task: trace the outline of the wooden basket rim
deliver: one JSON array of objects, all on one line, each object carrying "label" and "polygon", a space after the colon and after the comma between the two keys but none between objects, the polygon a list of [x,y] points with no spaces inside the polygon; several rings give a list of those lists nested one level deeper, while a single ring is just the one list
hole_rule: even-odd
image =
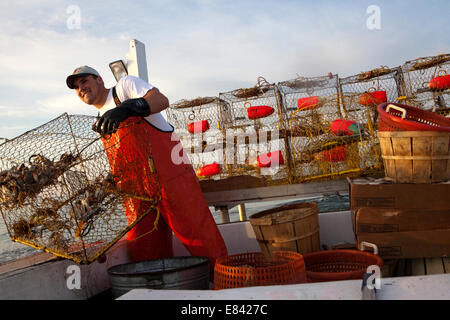
[{"label": "wooden basket rim", "polygon": [[426,130],[428,131],[380,131],[377,133],[378,137],[386,138],[397,137],[401,138],[408,137],[420,137],[441,136],[449,136],[450,138],[450,132],[446,131],[430,130]]},{"label": "wooden basket rim", "polygon": [[276,217],[270,217],[271,215],[279,213],[283,211],[287,211],[297,209],[302,209],[311,210],[310,214],[302,214],[302,218],[304,218],[311,215],[318,214],[318,207],[317,203],[313,202],[303,202],[301,203],[288,204],[282,206],[269,209],[253,214],[249,219],[252,224],[265,225],[274,224]]}]

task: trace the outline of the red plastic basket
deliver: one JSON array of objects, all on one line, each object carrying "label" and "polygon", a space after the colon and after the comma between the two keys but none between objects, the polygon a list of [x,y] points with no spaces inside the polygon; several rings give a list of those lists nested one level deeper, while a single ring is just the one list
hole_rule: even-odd
[{"label": "red plastic basket", "polygon": [[450,132],[450,119],[433,112],[424,110],[416,107],[395,103],[386,102],[378,106],[377,110],[380,116],[379,121],[379,131],[443,131]]},{"label": "red plastic basket", "polygon": [[287,251],[275,251],[272,259],[267,259],[262,252],[245,253],[222,257],[217,259],[214,272],[214,289],[217,290],[229,288],[249,287],[254,286],[279,285],[307,283],[305,266],[303,256],[299,253]]},{"label": "red plastic basket", "polygon": [[305,254],[304,257],[307,277],[309,282],[319,282],[345,280],[358,279],[362,279],[367,270],[370,265],[377,265],[381,269],[383,266],[383,260],[377,255],[363,251],[353,250],[329,250],[327,251],[322,251]]}]

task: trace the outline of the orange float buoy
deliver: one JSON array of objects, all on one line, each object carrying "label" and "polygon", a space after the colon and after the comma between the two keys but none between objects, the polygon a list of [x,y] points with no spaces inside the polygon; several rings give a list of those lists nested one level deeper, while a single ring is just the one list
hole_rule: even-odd
[{"label": "orange float buoy", "polygon": [[317,96],[313,96],[309,97],[299,98],[297,101],[297,106],[299,110],[311,110],[319,107],[319,97]]},{"label": "orange float buoy", "polygon": [[257,119],[269,116],[270,115],[274,112],[274,108],[271,108],[273,107],[262,105],[264,106],[257,106],[249,107],[247,108],[247,112],[249,119]]},{"label": "orange float buoy", "polygon": [[382,103],[383,103],[387,102],[387,98],[386,91],[375,91],[373,92],[366,92],[361,95],[358,100],[358,103],[362,105],[371,106],[376,106]]},{"label": "orange float buoy", "polygon": [[272,152],[269,152],[269,153],[258,156],[256,161],[257,167],[261,168],[266,167],[270,167],[274,166],[283,165],[284,164],[284,160],[281,151],[276,151]]},{"label": "orange float buoy", "polygon": [[196,171],[196,175],[199,177],[207,177],[215,175],[220,173],[220,167],[215,161],[214,163],[207,165],[204,166],[200,168]]},{"label": "orange float buoy", "polygon": [[347,146],[338,146],[329,150],[325,150],[321,152],[319,157],[322,161],[333,162],[345,161],[347,157]]},{"label": "orange float buoy", "polygon": [[431,89],[446,89],[450,88],[450,75],[442,75],[444,76],[439,76],[434,78],[428,83],[428,87]]},{"label": "orange float buoy", "polygon": [[210,128],[208,120],[203,120],[201,121],[193,122],[188,124],[187,126],[187,130],[191,133],[193,134],[194,133],[204,132]]},{"label": "orange float buoy", "polygon": [[330,132],[333,134],[337,136],[341,136],[345,135],[349,136],[358,135],[361,133],[362,129],[356,122],[351,120],[338,119],[333,121],[332,121],[330,125]]}]

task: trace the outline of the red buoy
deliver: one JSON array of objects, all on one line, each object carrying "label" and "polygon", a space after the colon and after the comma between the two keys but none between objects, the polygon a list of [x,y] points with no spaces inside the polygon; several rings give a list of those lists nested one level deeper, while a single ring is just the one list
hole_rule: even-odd
[{"label": "red buoy", "polygon": [[297,101],[297,105],[299,110],[310,110],[318,108],[320,106],[319,103],[319,97],[317,96],[313,96],[309,97],[299,98]]},{"label": "red buoy", "polygon": [[204,132],[210,128],[208,120],[203,120],[201,121],[193,122],[188,124],[187,126],[187,130],[191,133],[193,134],[194,133]]},{"label": "red buoy", "polygon": [[329,150],[325,150],[321,152],[320,157],[323,161],[332,162],[334,162],[345,161],[347,157],[347,147],[345,146],[338,146]]},{"label": "red buoy", "polygon": [[247,110],[248,115],[249,119],[256,119],[266,117],[270,115],[274,112],[274,108],[271,108],[273,107],[262,105],[264,106],[258,106],[248,107]]},{"label": "red buoy", "polygon": [[375,91],[373,92],[366,92],[361,95],[358,100],[358,103],[362,105],[371,106],[376,106],[382,103],[383,103],[387,102],[387,98],[386,91]]},{"label": "red buoy", "polygon": [[450,75],[442,75],[444,76],[439,76],[434,78],[428,83],[428,87],[431,89],[438,89],[443,90],[441,89],[446,89],[450,88]]},{"label": "red buoy", "polygon": [[281,151],[276,151],[261,155],[257,157],[257,165],[259,168],[266,167],[270,167],[274,166],[283,165],[284,164],[284,160]]},{"label": "red buoy", "polygon": [[348,136],[359,135],[362,130],[358,124],[354,121],[350,120],[339,119],[332,121],[330,125],[330,132],[335,135],[338,136],[342,136],[346,135]]},{"label": "red buoy", "polygon": [[200,168],[196,171],[196,175],[199,177],[207,177],[215,175],[220,173],[220,167],[215,161],[214,163],[207,165],[204,166]]}]

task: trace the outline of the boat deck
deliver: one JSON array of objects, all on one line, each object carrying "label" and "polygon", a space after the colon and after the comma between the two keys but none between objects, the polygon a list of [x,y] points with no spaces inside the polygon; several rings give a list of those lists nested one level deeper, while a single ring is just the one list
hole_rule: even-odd
[{"label": "boat deck", "polygon": [[[130,262],[124,239],[116,244],[107,254],[107,261],[103,263],[94,262],[88,265],[79,265],[81,272],[81,289],[68,289],[68,267],[78,264],[72,261],[59,258],[47,253],[40,253],[0,265],[0,299],[89,299],[110,290],[109,277],[107,271],[111,266]],[[279,286],[269,286],[261,290],[257,287],[236,289],[195,291],[181,290],[133,290],[119,299],[164,299],[168,300],[201,299],[251,300],[280,299],[284,300],[299,299],[362,299],[361,280]],[[378,299],[450,299],[450,258],[425,259],[385,261],[385,266],[382,271],[382,286],[375,296]],[[209,204],[227,207],[249,202],[267,199],[292,199],[347,191],[347,181],[338,180],[331,182],[269,187],[260,187],[238,190],[204,190],[205,196]],[[356,243],[352,220],[352,212],[344,211],[319,213],[320,246],[331,248],[351,246]],[[247,252],[257,252],[261,251],[249,220],[238,222],[219,224],[218,227],[225,240],[230,255]],[[185,256],[190,254],[175,236],[173,245],[175,256]],[[394,272],[402,276],[393,278]],[[398,270],[415,270],[410,272]]]},{"label": "boat deck", "polygon": [[[166,290],[134,289],[118,298],[118,300],[228,300],[363,300],[363,294],[361,288],[362,284],[362,280],[349,280],[345,281],[339,281],[291,285],[240,288],[234,289],[212,290]],[[450,274],[437,274],[439,275],[386,278],[381,278],[381,288],[377,290],[372,299],[379,300],[450,300],[450,292],[448,289],[450,285]]]}]

